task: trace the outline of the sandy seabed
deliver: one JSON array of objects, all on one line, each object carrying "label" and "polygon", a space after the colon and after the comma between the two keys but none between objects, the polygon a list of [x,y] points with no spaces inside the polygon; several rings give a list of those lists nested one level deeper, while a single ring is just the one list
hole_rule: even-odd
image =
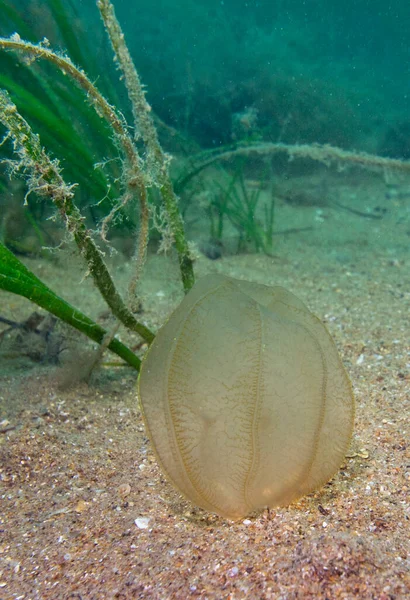
[{"label": "sandy seabed", "polygon": [[[387,210],[382,219],[375,220],[332,209],[278,207],[277,229],[312,224],[314,230],[278,237],[275,258],[259,255],[228,256],[215,262],[199,255],[196,266],[198,276],[214,271],[267,284],[283,285],[300,297],[326,324],[336,342],[353,384],[357,404],[354,435],[349,453],[339,472],[324,488],[289,507],[262,512],[235,523],[208,514],[182,499],[160,472],[143,425],[136,397],[136,377],[130,369],[113,367],[111,355],[89,385],[79,384],[61,390],[61,379],[74,378],[75,362],[59,368],[34,363],[3,349],[0,368],[0,468],[1,482],[0,600],[137,598],[164,599],[351,599],[401,599],[410,598],[410,334],[410,199],[386,200],[382,183],[369,178],[354,192],[362,207],[382,204]],[[147,264],[142,289],[145,322],[156,330],[182,297],[174,259],[152,255]],[[81,270],[71,257],[56,264],[31,259],[27,264],[63,296],[97,319],[105,308],[88,280],[80,284]],[[28,301],[2,292],[0,315],[16,321],[26,318],[34,308]],[[127,281],[131,267],[116,257],[113,266],[119,283]],[[138,342],[122,330],[121,338],[134,347]]]}]

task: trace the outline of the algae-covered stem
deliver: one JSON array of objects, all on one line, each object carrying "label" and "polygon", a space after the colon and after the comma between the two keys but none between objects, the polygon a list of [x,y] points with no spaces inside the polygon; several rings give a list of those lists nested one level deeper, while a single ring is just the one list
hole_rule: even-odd
[{"label": "algae-covered stem", "polygon": [[288,154],[289,160],[300,159],[308,159],[319,162],[327,166],[334,163],[339,169],[351,166],[387,174],[391,172],[397,172],[410,173],[410,161],[369,154],[364,152],[349,151],[327,144],[294,144],[259,142],[246,142],[201,152],[191,158],[192,168],[181,176],[173,186],[179,194],[189,182],[193,178],[206,168],[219,161],[229,161],[238,156],[248,157],[253,155],[264,156],[279,154]]},{"label": "algae-covered stem", "polygon": [[[69,58],[54,52],[43,44],[36,45],[20,39],[15,33],[10,39],[0,38],[0,48],[7,50],[18,50],[35,57],[45,59],[57,66],[64,73],[72,77],[78,86],[83,89],[98,115],[105,119],[113,131],[118,145],[122,151],[126,160],[123,175],[123,182],[130,196],[138,196],[140,211],[140,222],[136,262],[137,263],[135,279],[140,275],[146,256],[149,228],[149,213],[147,197],[147,188],[141,161],[133,141],[127,130],[127,124],[121,114],[103,97],[84,72],[73,64]],[[118,210],[116,206],[110,215]]]},{"label": "algae-covered stem", "polygon": [[87,263],[96,285],[115,316],[130,329],[138,333],[149,343],[153,340],[154,334],[146,327],[136,320],[125,304],[117,291],[100,252],[84,222],[84,218],[73,202],[74,190],[75,185],[68,185],[62,178],[58,161],[50,159],[40,143],[38,135],[34,134],[30,126],[20,114],[6,92],[0,90],[0,120],[7,129],[13,141],[15,150],[20,157],[18,167],[26,170],[29,174],[28,189],[42,195],[50,197],[60,212],[67,228],[72,234],[79,248]]},{"label": "algae-covered stem", "polygon": [[97,0],[97,5],[99,9],[112,45],[116,58],[123,73],[125,82],[132,107],[136,128],[136,135],[141,136],[146,148],[146,170],[155,185],[159,188],[168,217],[178,254],[182,280],[185,291],[189,291],[194,282],[193,264],[185,237],[183,221],[178,206],[178,200],[173,188],[169,175],[168,168],[169,158],[163,151],[158,139],[157,132],[151,116],[151,108],[146,99],[142,85],[128,49],[124,40],[124,35],[116,18],[113,6],[109,0]]}]

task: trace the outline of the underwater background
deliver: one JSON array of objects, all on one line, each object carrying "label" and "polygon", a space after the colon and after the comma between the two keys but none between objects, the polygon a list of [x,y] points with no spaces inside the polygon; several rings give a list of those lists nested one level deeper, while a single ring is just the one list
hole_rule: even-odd
[{"label": "underwater background", "polygon": [[[0,598],[253,598],[293,600],[308,598],[403,599],[410,596],[410,424],[410,5],[406,1],[251,0],[114,0],[115,12],[144,89],[164,157],[164,166],[178,201],[195,278],[215,273],[268,285],[281,285],[297,295],[329,329],[351,379],[357,405],[352,445],[339,472],[325,487],[293,504],[232,523],[194,507],[174,490],[159,468],[141,416],[136,394],[137,369],[153,337],[183,299],[181,259],[164,205],[158,165],[153,165],[137,123],[95,0],[0,0],[0,36],[40,44],[70,58],[125,120],[141,162],[149,209],[149,237],[146,256],[138,256],[138,234],[145,223],[136,198],[128,198],[125,190],[131,178],[113,132],[73,80],[49,62],[0,46],[0,87],[36,134],[71,188],[80,219],[104,259],[117,290],[127,299],[143,332],[116,323],[111,305],[98,293],[64,216],[16,161],[12,137],[0,118],[0,491],[1,495]],[[48,313],[49,289],[68,304]],[[128,285],[135,279],[137,294],[133,298]],[[35,305],[37,291],[45,300]]]},{"label": "underwater background", "polygon": [[[407,38],[410,16],[407,3],[347,2],[216,2],[118,2],[115,7],[134,61],[147,92],[163,147],[173,155],[173,179],[184,216],[189,216],[187,226],[199,216],[191,197],[201,192],[201,231],[206,226],[211,240],[200,241],[214,254],[220,251],[213,246],[225,243],[214,222],[222,203],[214,197],[224,191],[204,189],[200,177],[183,190],[177,183],[200,150],[222,149],[240,143],[329,144],[342,148],[406,160],[410,155],[409,94],[409,47]],[[109,211],[110,203],[119,194],[117,149],[107,128],[83,100],[82,93],[52,66],[16,59],[16,54],[1,52],[1,85],[9,91],[48,149],[60,159],[68,180],[79,183],[75,199],[94,225]],[[16,31],[24,38],[35,43],[46,37],[52,47],[63,51],[95,81],[100,91],[130,119],[131,114],[124,87],[118,80],[108,40],[94,2],[40,2],[3,0],[0,33],[6,37]],[[280,183],[291,173],[314,172],[318,165],[305,159],[290,167],[286,154],[268,160],[233,160],[229,174],[239,180],[239,172],[266,185],[268,167]],[[3,195],[2,239],[19,238],[18,226],[29,241],[26,251],[39,251],[44,236],[54,236],[52,229],[34,234],[25,217],[9,231],[7,193]],[[49,217],[46,202],[40,207],[29,197],[30,217],[42,221]],[[124,237],[137,224],[126,210],[115,236]],[[1,191],[10,189],[4,169],[0,181]],[[225,221],[233,221],[234,207],[229,207]],[[127,251],[127,241],[122,241],[122,250]],[[256,199],[258,208],[264,203]]]}]

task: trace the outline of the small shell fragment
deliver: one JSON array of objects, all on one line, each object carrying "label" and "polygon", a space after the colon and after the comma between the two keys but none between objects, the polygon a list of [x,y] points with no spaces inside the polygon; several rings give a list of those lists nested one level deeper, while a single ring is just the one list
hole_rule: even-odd
[{"label": "small shell fragment", "polygon": [[364,447],[357,452],[353,452],[346,455],[347,458],[357,458],[357,457],[365,459],[369,458],[369,453]]},{"label": "small shell fragment", "polygon": [[76,513],[81,513],[85,512],[88,508],[88,503],[81,499],[80,499],[74,509]]},{"label": "small shell fragment", "polygon": [[136,526],[140,529],[146,529],[148,528],[150,519],[146,517],[138,517],[140,518],[136,518],[134,522]]},{"label": "small shell fragment", "polygon": [[127,497],[130,493],[131,491],[131,487],[128,483],[124,483],[120,485],[118,489],[118,494],[123,498]]}]

